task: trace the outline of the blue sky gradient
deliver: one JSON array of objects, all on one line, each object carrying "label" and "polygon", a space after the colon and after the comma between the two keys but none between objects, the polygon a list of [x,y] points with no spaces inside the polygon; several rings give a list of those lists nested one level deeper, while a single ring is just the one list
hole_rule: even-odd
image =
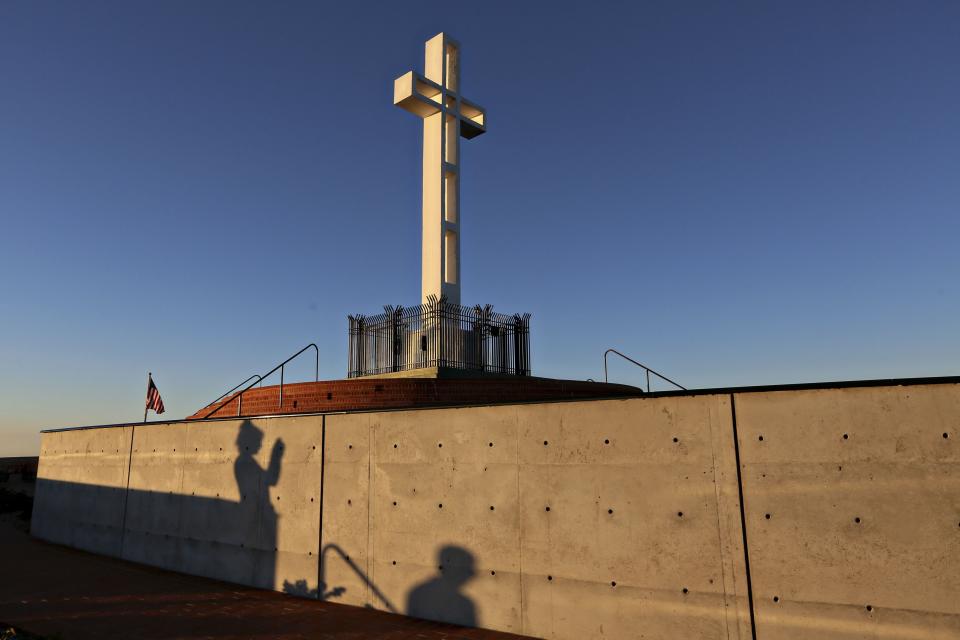
[{"label": "blue sky gradient", "polygon": [[[578,3],[48,2],[0,2],[0,456],[36,453],[40,428],[133,421],[142,418],[146,371],[152,370],[171,417],[184,417],[248,375],[265,371],[310,341],[320,345],[322,379],[346,375],[346,314],[376,312],[385,304],[418,304],[420,256],[420,123],[392,104],[392,80],[409,69],[422,70],[424,41],[443,29],[462,43],[463,94],[488,109],[488,134],[463,144],[462,269],[464,302],[532,314],[534,374],[577,379],[602,377],[602,352],[612,345],[691,387],[960,374],[960,81],[960,2]],[[616,381],[640,383],[641,373],[617,362],[611,370]],[[306,359],[292,374],[304,379],[313,371]]]}]

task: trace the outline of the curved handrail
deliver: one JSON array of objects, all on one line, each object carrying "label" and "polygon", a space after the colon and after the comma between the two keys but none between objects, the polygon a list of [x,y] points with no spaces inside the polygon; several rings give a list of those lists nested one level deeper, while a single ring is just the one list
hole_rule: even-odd
[{"label": "curved handrail", "polygon": [[[347,564],[360,578],[368,587],[386,606],[392,613],[400,613],[387,597],[378,588],[352,559],[337,544],[331,543],[324,546],[321,552],[320,564],[322,573],[318,589],[320,592],[320,599],[326,599],[325,591],[326,587],[325,581],[326,577],[326,565],[325,558],[327,551],[332,550],[339,554]],[[336,588],[329,593],[332,594],[338,594]]]},{"label": "curved handrail", "polygon": [[[316,351],[315,370],[315,382],[318,381],[319,363],[319,349],[315,343],[310,343],[266,373],[261,376],[259,382],[261,382],[279,369],[281,372],[281,378],[279,394],[279,402],[278,407],[282,407],[283,390],[284,380],[284,366],[311,347]],[[238,392],[238,404],[237,417],[241,416],[243,394],[258,382],[255,381]],[[215,408],[204,416],[203,419],[208,418],[223,406]]]},{"label": "curved handrail", "polygon": [[210,406],[216,403],[220,400],[226,397],[237,389],[251,380],[251,379],[256,378],[262,382],[262,378],[259,374],[254,374],[240,383],[221,395],[206,406]]},{"label": "curved handrail", "polygon": [[607,360],[608,354],[613,353],[646,370],[647,386],[647,392],[650,393],[650,372],[663,380],[677,387],[682,390],[688,390],[674,381],[629,357],[615,349],[610,348],[605,351],[604,356],[604,366],[605,382],[608,382],[608,371]]}]

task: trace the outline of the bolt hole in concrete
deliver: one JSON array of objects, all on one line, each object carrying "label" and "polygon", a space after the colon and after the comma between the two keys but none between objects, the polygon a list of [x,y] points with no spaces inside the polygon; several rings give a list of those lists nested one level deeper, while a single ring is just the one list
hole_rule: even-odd
[{"label": "bolt hole in concrete", "polygon": [[874,609],[873,608],[870,604],[866,605],[866,609],[869,613],[870,612]]},{"label": "bolt hole in concrete", "polygon": [[769,520],[771,518],[771,514],[767,513],[766,515],[765,513],[765,519]]},{"label": "bolt hole in concrete", "polygon": [[443,444],[442,446],[442,443],[438,443],[438,448],[442,448]]},{"label": "bolt hole in concrete", "polygon": [[393,444],[393,448],[396,449],[398,448],[398,444]]},{"label": "bolt hole in concrete", "polygon": [[547,577],[548,581],[552,581],[553,580],[553,576],[552,575],[548,575]]},{"label": "bolt hole in concrete", "polygon": [[764,438],[761,434],[758,438],[759,441],[763,441],[764,439]]},{"label": "bolt hole in concrete", "polygon": [[393,501],[393,506],[397,506],[398,502],[397,504],[397,501]]},{"label": "bolt hole in concrete", "polygon": [[495,576],[496,574],[497,573],[493,570],[490,571],[491,576]]},{"label": "bolt hole in concrete", "polygon": [[495,510],[494,506],[491,505],[489,508],[490,511],[494,511]]},{"label": "bolt hole in concrete", "polygon": [[674,437],[673,440],[674,443],[678,443],[679,441],[680,440],[676,437]]},{"label": "bolt hole in concrete", "polygon": [[615,581],[611,581],[611,587],[616,587],[617,583]]},{"label": "bolt hole in concrete", "polygon": [[778,603],[780,599],[779,598],[778,596],[774,596],[773,598],[773,602],[776,603]]},{"label": "bolt hole in concrete", "polygon": [[491,442],[489,442],[488,445],[488,447],[492,447],[495,445]]},{"label": "bolt hole in concrete", "polygon": [[843,433],[843,439],[846,440],[849,438],[849,435],[845,433],[844,435]]},{"label": "bolt hole in concrete", "polygon": [[682,518],[684,514],[682,513],[684,512],[681,511],[677,512],[677,516],[681,518]]},{"label": "bolt hole in concrete", "polygon": [[546,440],[544,440],[543,443],[544,446],[548,446],[548,441]]},{"label": "bolt hole in concrete", "polygon": [[395,561],[396,560],[392,561],[392,565],[394,565],[394,566],[398,563]]},{"label": "bolt hole in concrete", "polygon": [[688,588],[684,587],[683,589],[682,587],[682,592],[684,595],[688,594],[689,591]]},{"label": "bolt hole in concrete", "polygon": [[545,509],[546,512],[550,512],[551,511],[551,507],[550,506],[546,506]]},{"label": "bolt hole in concrete", "polygon": [[942,436],[945,440],[946,439],[950,436],[946,432],[942,434]]},{"label": "bolt hole in concrete", "polygon": [[859,517],[855,517],[854,520],[855,523],[859,524],[861,522],[861,518]]},{"label": "bolt hole in concrete", "polygon": [[348,505],[352,505],[352,500],[350,499],[348,499],[347,502]]},{"label": "bolt hole in concrete", "polygon": [[352,450],[353,446],[352,448],[352,444],[348,444],[348,449]]},{"label": "bolt hole in concrete", "polygon": [[604,442],[604,444],[609,445],[610,442],[609,439],[605,439]]},{"label": "bolt hole in concrete", "polygon": [[608,514],[612,515],[613,513],[613,509],[608,509]]},{"label": "bolt hole in concrete", "polygon": [[444,504],[440,503],[438,504],[438,508],[442,509]]}]

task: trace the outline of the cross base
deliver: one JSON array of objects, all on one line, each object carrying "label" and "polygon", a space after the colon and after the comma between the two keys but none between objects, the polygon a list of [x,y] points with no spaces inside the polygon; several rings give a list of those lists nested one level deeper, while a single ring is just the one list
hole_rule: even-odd
[{"label": "cross base", "polygon": [[491,305],[467,307],[431,296],[427,303],[412,307],[384,307],[384,313],[374,316],[349,316],[348,377],[382,376],[429,377],[520,376],[530,376],[529,314],[510,315],[493,312]]}]

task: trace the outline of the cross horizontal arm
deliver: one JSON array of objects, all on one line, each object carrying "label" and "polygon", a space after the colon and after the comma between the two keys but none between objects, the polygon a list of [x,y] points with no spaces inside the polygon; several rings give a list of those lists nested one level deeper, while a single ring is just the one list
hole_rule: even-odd
[{"label": "cross horizontal arm", "polygon": [[422,118],[441,112],[454,116],[461,121],[461,136],[470,139],[485,133],[485,111],[482,107],[464,99],[455,92],[444,88],[413,70],[394,80],[394,104]]}]

